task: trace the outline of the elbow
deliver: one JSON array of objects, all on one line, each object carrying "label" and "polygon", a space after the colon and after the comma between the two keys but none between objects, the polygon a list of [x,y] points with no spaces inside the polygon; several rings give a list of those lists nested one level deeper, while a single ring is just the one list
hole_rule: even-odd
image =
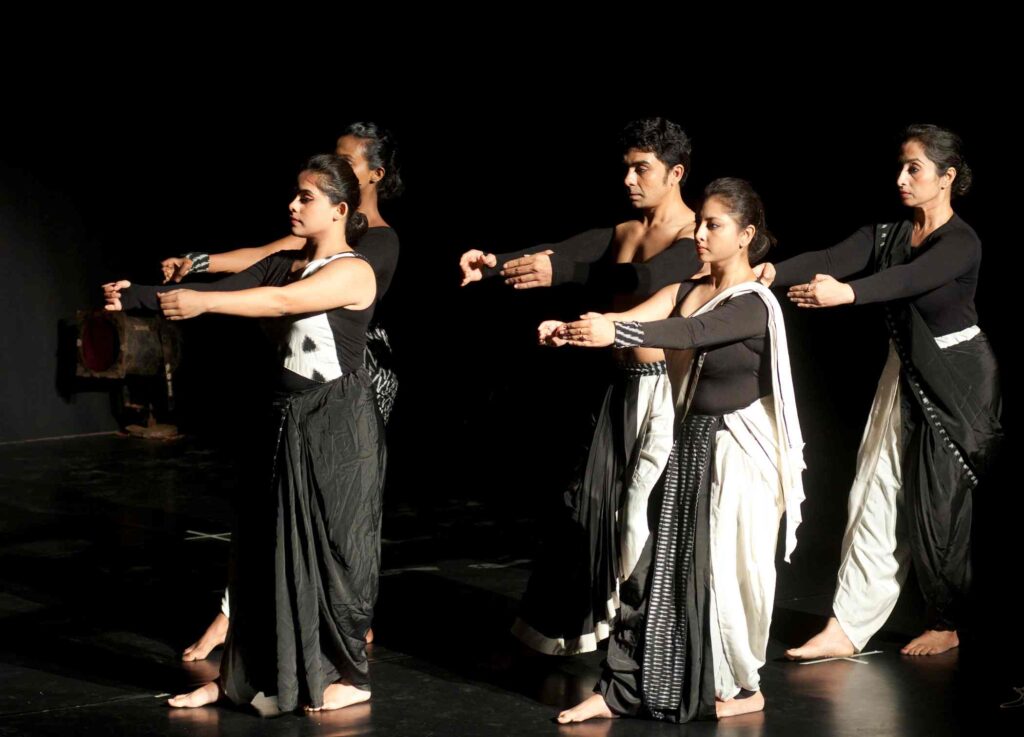
[{"label": "elbow", "polygon": [[272,293],[268,305],[269,316],[274,317],[280,317],[297,314],[298,306],[284,288],[276,288]]}]

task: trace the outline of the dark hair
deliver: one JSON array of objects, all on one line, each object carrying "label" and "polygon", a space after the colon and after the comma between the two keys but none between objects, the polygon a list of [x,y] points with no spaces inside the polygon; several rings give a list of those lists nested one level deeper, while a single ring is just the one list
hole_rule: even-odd
[{"label": "dark hair", "polygon": [[631,121],[624,128],[620,136],[620,142],[623,154],[632,149],[652,152],[670,169],[677,165],[682,165],[684,170],[680,185],[684,184],[689,174],[692,148],[690,139],[679,125],[664,118],[656,117]]},{"label": "dark hair", "polygon": [[705,200],[715,197],[723,201],[729,209],[731,215],[742,229],[750,225],[755,226],[755,235],[748,248],[748,259],[751,266],[761,261],[777,241],[766,228],[764,207],[760,197],[746,180],[729,177],[713,180],[704,190]]},{"label": "dark hair", "polygon": [[353,122],[345,128],[340,137],[350,135],[360,139],[364,144],[364,154],[370,169],[384,168],[384,177],[377,183],[378,196],[385,200],[397,197],[404,189],[398,162],[397,144],[392,133],[387,129],[372,122]]},{"label": "dark hair", "polygon": [[348,205],[348,214],[345,233],[346,240],[351,246],[368,230],[368,221],[365,215],[358,210],[361,200],[358,180],[348,162],[337,154],[320,154],[309,159],[303,170],[316,175],[318,187],[334,205],[344,202]]},{"label": "dark hair", "polygon": [[972,181],[972,173],[962,153],[962,139],[951,130],[930,124],[915,124],[907,127],[903,135],[903,143],[913,140],[920,142],[924,148],[927,157],[935,163],[939,175],[943,175],[951,167],[957,171],[951,191],[951,195],[964,195],[969,191]]}]

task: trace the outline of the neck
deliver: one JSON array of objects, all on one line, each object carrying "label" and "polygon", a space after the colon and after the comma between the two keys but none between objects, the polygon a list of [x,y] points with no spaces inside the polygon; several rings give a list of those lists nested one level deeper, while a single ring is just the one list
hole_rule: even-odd
[{"label": "neck", "polygon": [[643,209],[642,222],[646,228],[669,223],[673,224],[678,223],[683,224],[695,220],[695,213],[682,199],[680,189],[676,187],[654,207]]},{"label": "neck", "polygon": [[375,185],[371,185],[360,192],[360,198],[361,202],[358,211],[367,217],[369,227],[384,227],[387,225],[380,213],[378,207],[378,200],[377,189]]},{"label": "neck", "polygon": [[718,292],[741,283],[755,280],[756,276],[748,263],[745,252],[740,252],[737,256],[725,261],[710,264],[710,279],[715,291]]},{"label": "neck", "polygon": [[306,246],[306,253],[308,260],[313,261],[329,257],[344,252],[353,250],[347,243],[343,231],[309,237]]},{"label": "neck", "polygon": [[952,218],[954,212],[949,201],[945,199],[914,208],[914,225],[916,230],[926,235],[932,232],[946,223]]}]

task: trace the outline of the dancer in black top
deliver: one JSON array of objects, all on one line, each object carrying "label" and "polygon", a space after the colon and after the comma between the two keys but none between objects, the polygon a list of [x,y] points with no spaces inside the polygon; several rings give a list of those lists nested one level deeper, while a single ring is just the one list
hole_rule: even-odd
[{"label": "dancer in black top", "polygon": [[[545,654],[575,654],[594,650],[608,634],[619,603],[619,584],[633,571],[648,534],[647,501],[670,453],[673,411],[662,351],[635,347],[616,352],[613,378],[600,408],[585,464],[567,492],[563,516],[555,521],[557,532],[547,536],[511,631],[525,644]],[[463,285],[497,273],[496,263],[503,263],[506,282],[518,289],[574,282],[587,285],[618,309],[627,309],[662,286],[690,277],[702,267],[692,246],[696,215],[682,200],[681,187],[689,172],[690,141],[677,124],[658,118],[631,122],[623,131],[621,144],[626,172],[624,182],[631,201],[643,216],[610,229],[592,230],[527,257],[524,251],[498,256],[475,250],[462,255]],[[553,270],[556,276],[543,282],[538,275]]]},{"label": "dancer in black top", "polygon": [[[400,170],[397,145],[392,132],[372,122],[355,122],[346,127],[336,144],[336,153],[349,163],[359,182],[360,196],[359,212],[366,216],[370,228],[353,247],[368,260],[376,275],[378,306],[368,332],[364,363],[370,373],[378,406],[386,424],[394,406],[398,383],[390,339],[382,324],[380,305],[389,289],[399,259],[399,241],[396,231],[381,217],[378,200],[390,200],[400,195],[404,188]],[[262,247],[238,249],[220,254],[193,252],[164,260],[161,265],[165,282],[177,283],[190,274],[203,273],[234,273],[243,271],[266,257],[279,252],[302,250],[307,239],[291,234]],[[182,659],[187,661],[204,660],[213,649],[224,643],[230,614],[229,594],[225,592],[219,613],[198,640],[184,650]],[[367,642],[373,642],[373,629],[367,631]]]},{"label": "dancer in black top", "polygon": [[594,312],[571,324],[548,320],[539,327],[541,341],[587,347],[616,346],[665,347],[677,413],[675,439],[664,477],[651,500],[655,526],[636,567],[621,587],[621,608],[595,695],[557,717],[562,723],[622,715],[643,716],[681,722],[747,713],[764,708],[758,671],[765,661],[775,584],[775,550],[781,516],[787,513],[786,560],[794,548],[802,498],[802,441],[797,420],[781,309],[771,293],[757,282],[751,265],[763,257],[771,242],[759,197],[743,180],[719,179],[708,186],[696,243],[701,259],[710,265],[710,276],[667,287],[642,304],[624,313],[601,315]]},{"label": "dancer in black top", "polygon": [[253,317],[279,317],[281,368],[269,457],[262,492],[256,484],[240,519],[231,584],[231,615],[220,680],[168,701],[174,707],[201,707],[223,694],[236,703],[249,703],[259,692],[277,698],[280,710],[289,711],[301,704],[312,710],[341,708],[370,698],[365,634],[370,622],[378,584],[381,500],[384,460],[383,427],[363,361],[366,333],[375,304],[376,278],[367,261],[350,247],[366,230],[366,217],[358,212],[359,184],[348,163],[334,154],[312,158],[299,177],[299,191],[290,206],[293,234],[307,240],[303,251],[272,255],[241,273],[215,283],[189,287],[133,287],[125,281],[104,285],[108,309],[158,308],[171,320],[188,319],[208,312]]},{"label": "dancer in black top", "polygon": [[[867,226],[831,249],[804,254],[763,270],[762,281],[788,287],[790,299],[804,309],[883,302],[891,338],[889,354],[860,447],[831,618],[822,632],[786,655],[794,660],[846,655],[860,651],[890,615],[912,560],[930,613],[925,632],[901,649],[907,655],[934,655],[956,647],[970,581],[970,539],[973,489],[984,479],[1002,439],[998,366],[985,335],[978,329],[974,300],[981,258],[981,243],[974,230],[953,211],[951,197],[966,193],[972,180],[956,134],[930,124],[908,127],[901,150],[901,172],[896,182],[903,204],[914,209],[911,220]],[[862,273],[869,274],[845,283],[837,280]]]}]

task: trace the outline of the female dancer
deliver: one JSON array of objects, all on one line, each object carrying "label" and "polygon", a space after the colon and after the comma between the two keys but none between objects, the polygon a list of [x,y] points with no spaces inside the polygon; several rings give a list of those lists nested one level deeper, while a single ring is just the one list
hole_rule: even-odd
[{"label": "female dancer", "polygon": [[[394,136],[385,128],[372,122],[355,122],[346,127],[336,144],[336,153],[349,163],[359,182],[360,199],[359,212],[366,216],[369,228],[353,247],[370,262],[377,277],[377,309],[368,331],[364,360],[371,377],[378,406],[386,424],[393,408],[398,386],[389,336],[380,322],[380,304],[387,293],[398,263],[399,241],[396,232],[382,217],[377,202],[396,198],[404,188],[399,165],[398,151]],[[295,235],[289,235],[262,247],[238,249],[218,254],[194,252],[166,259],[161,264],[165,283],[181,281],[187,275],[197,273],[233,273],[245,270],[262,259],[280,251],[299,250],[305,247],[306,239]],[[202,660],[225,641],[230,613],[229,595],[226,591],[221,603],[221,610],[198,640],[184,650],[182,659],[186,661]],[[367,630],[367,642],[373,642],[373,631]]]},{"label": "female dancer", "polygon": [[657,496],[652,496],[652,533],[630,578],[622,585],[620,613],[595,695],[558,716],[561,723],[621,715],[644,715],[675,721],[729,716],[763,709],[758,671],[765,658],[775,585],[774,557],[779,521],[787,513],[786,558],[793,552],[802,498],[802,442],[795,409],[784,327],[778,302],[757,280],[750,265],[762,258],[771,244],[760,199],[746,181],[721,178],[708,186],[696,243],[701,260],[710,266],[710,276],[667,287],[636,308],[621,314],[589,314],[570,324],[548,321],[538,328],[542,341],[588,347],[637,345],[665,348],[677,409],[676,439]]},{"label": "female dancer", "polygon": [[231,588],[232,612],[220,680],[168,701],[174,707],[201,707],[223,694],[236,703],[248,703],[259,693],[277,697],[280,710],[289,711],[302,704],[313,710],[341,708],[370,698],[365,638],[377,592],[384,448],[382,423],[362,361],[367,327],[373,313],[377,283],[371,266],[350,247],[367,229],[366,217],[357,211],[360,200],[358,182],[349,164],[334,154],[312,158],[298,178],[298,192],[290,207],[293,234],[306,239],[305,249],[272,255],[238,275],[189,289],[134,287],[123,281],[104,286],[109,309],[158,308],[171,320],[188,319],[208,312],[253,317],[279,317],[282,364],[279,389],[274,405],[272,484],[266,493],[257,492],[240,523]]},{"label": "female dancer", "polygon": [[[900,155],[901,171],[896,182],[903,204],[914,209],[911,220],[867,226],[831,249],[801,255],[774,266],[765,263],[762,281],[790,287],[788,295],[799,307],[816,308],[848,304],[884,303],[891,346],[860,446],[831,617],[824,630],[802,646],[786,652],[792,660],[848,655],[861,650],[891,614],[912,560],[930,613],[925,632],[901,649],[906,655],[934,655],[956,647],[970,576],[969,549],[973,491],[991,465],[1002,437],[999,419],[1001,407],[997,364],[986,337],[978,328],[974,301],[981,256],[980,239],[952,209],[951,197],[967,193],[972,179],[957,135],[935,125],[915,125],[906,129]],[[836,280],[867,270],[871,275],[846,283]]]}]

